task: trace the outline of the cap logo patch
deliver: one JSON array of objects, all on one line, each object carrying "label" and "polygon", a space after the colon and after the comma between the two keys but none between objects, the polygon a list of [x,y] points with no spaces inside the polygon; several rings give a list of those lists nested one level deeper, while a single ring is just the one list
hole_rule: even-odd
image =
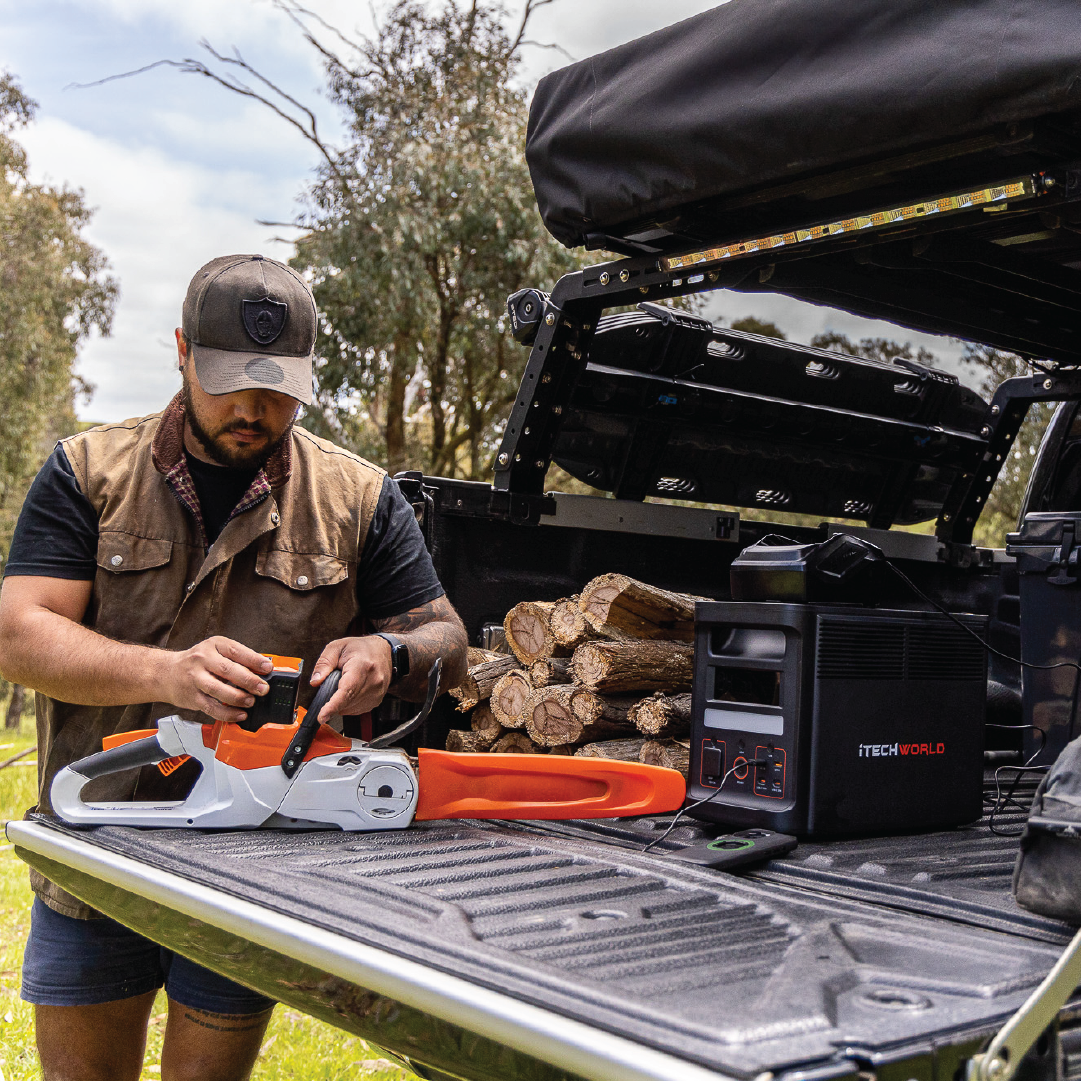
[{"label": "cap logo patch", "polygon": [[249,361],[245,366],[245,374],[254,381],[271,384],[279,384],[284,381],[285,375],[279,364],[267,357],[257,357]]},{"label": "cap logo patch", "polygon": [[288,304],[267,298],[258,301],[242,300],[242,317],[245,328],[250,337],[260,345],[267,345],[278,338],[285,326],[288,316]]}]

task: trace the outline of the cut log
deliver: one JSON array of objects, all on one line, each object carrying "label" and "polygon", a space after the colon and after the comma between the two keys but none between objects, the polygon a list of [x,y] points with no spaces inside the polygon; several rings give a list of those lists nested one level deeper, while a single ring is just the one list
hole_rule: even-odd
[{"label": "cut log", "polygon": [[579,596],[557,601],[550,616],[550,630],[556,643],[572,649],[597,636],[586,620],[579,606]]},{"label": "cut log", "polygon": [[690,751],[689,744],[673,740],[649,740],[644,743],[640,752],[639,759],[644,764],[660,766],[677,770],[687,777],[689,770],[689,763]]},{"label": "cut log", "polygon": [[511,731],[507,733],[494,743],[491,748],[491,753],[539,753],[540,749],[522,732]]},{"label": "cut log", "polygon": [[512,729],[524,728],[525,722],[523,711],[527,699],[533,688],[527,673],[516,668],[501,677],[494,686],[490,700],[491,707],[495,716],[504,727]]},{"label": "cut log", "polygon": [[564,657],[551,657],[534,662],[529,671],[531,683],[534,688],[541,688],[549,685],[570,683],[573,679],[570,668],[570,658]]},{"label": "cut log", "polygon": [[640,700],[638,696],[603,696],[587,689],[579,687],[572,696],[571,707],[576,716],[587,723],[593,723],[600,720],[627,725],[633,724],[629,713]]},{"label": "cut log", "polygon": [[491,710],[490,703],[486,702],[479,705],[470,716],[471,728],[473,732],[485,736],[492,744],[506,732],[504,728]]},{"label": "cut log", "polygon": [[493,742],[484,733],[451,729],[447,735],[446,750],[459,753],[482,753],[487,752],[491,749]]},{"label": "cut log", "polygon": [[629,738],[603,741],[585,744],[575,752],[576,756],[635,762],[641,761],[640,752],[646,740],[642,738]]},{"label": "cut log", "polygon": [[522,711],[521,717],[525,729],[531,739],[540,746],[550,747],[577,742],[575,727],[577,723],[571,710],[570,701],[575,687],[565,684],[535,689],[528,696]]},{"label": "cut log", "polygon": [[451,689],[449,693],[458,700],[457,711],[466,712],[491,696],[497,683],[501,677],[518,668],[518,662],[513,656],[492,654],[490,658],[470,667],[464,680],[456,687]]},{"label": "cut log", "polygon": [[471,667],[497,658],[501,656],[497,651],[471,646],[467,648],[467,667]]},{"label": "cut log", "polygon": [[655,739],[672,737],[677,738],[689,735],[691,722],[691,695],[687,693],[676,695],[664,695],[658,693],[637,703],[630,712],[629,719],[643,735]]},{"label": "cut log", "polygon": [[616,723],[600,718],[585,721],[574,713],[571,702],[578,689],[572,685],[543,688],[533,691],[526,703],[524,710],[525,726],[530,738],[540,746],[552,747],[567,744],[579,744],[628,734],[634,730],[627,723]]},{"label": "cut log", "polygon": [[511,649],[522,664],[527,667],[536,661],[555,655],[564,656],[569,655],[569,649],[556,643],[550,628],[550,618],[554,602],[523,602],[518,604],[508,613],[504,622],[504,630]]},{"label": "cut log", "polygon": [[672,641],[596,641],[583,644],[576,649],[573,660],[573,669],[577,680],[588,689],[612,694],[661,690],[669,693],[690,690],[693,671],[693,645]]},{"label": "cut log", "polygon": [[565,744],[547,748],[547,753],[551,755],[573,756],[578,748],[577,744]]},{"label": "cut log", "polygon": [[579,607],[587,624],[598,634],[615,638],[665,639],[692,642],[694,635],[694,597],[661,589],[620,574],[604,574],[590,581],[579,596]]}]

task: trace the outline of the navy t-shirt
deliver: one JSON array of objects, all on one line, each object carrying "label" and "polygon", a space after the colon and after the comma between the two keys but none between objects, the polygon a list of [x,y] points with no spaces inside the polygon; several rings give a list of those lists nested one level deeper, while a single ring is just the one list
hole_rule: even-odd
[{"label": "navy t-shirt", "polygon": [[[67,457],[59,443],[32,483],[17,524],[4,571],[5,575],[28,575],[92,581],[97,571],[98,516],[79,486]],[[361,612],[370,619],[383,619],[401,614],[444,595],[411,505],[403,496],[395,480],[386,476],[357,568],[357,599]],[[210,465],[188,457],[211,543],[254,478],[254,472]]]}]

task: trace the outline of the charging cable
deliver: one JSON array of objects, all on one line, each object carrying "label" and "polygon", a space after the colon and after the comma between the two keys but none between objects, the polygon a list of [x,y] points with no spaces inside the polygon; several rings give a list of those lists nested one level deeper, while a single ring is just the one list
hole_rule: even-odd
[{"label": "charging cable", "polygon": [[978,642],[992,654],[1010,662],[1026,667],[1043,670],[1050,670],[1060,668],[1072,668],[1081,673],[1081,664],[1071,661],[1062,661],[1050,664],[1039,664],[1015,658],[997,649],[984,640],[977,632],[960,620],[943,606],[923,592],[911,579],[875,546],[866,544],[873,558],[884,562],[887,567],[919,597],[949,619]]},{"label": "charging cable", "polygon": [[641,851],[646,852],[666,839],[685,814],[710,801],[720,795],[722,789],[729,776],[740,770],[767,766],[771,763],[766,759],[755,759],[753,760],[746,760],[738,765],[734,765],[725,773],[715,791],[679,810],[663,834],[646,845]]},{"label": "charging cable", "polygon": [[[1021,836],[1023,828],[1009,831],[995,827],[996,815],[1007,812],[1011,804],[1019,812],[1027,816],[1031,810],[1031,805],[1027,807],[1013,797],[1023,774],[1028,773],[1046,774],[1050,766],[1032,766],[1027,764],[1022,766],[1008,765],[998,767],[995,772],[996,798],[989,817],[988,826],[991,832],[998,836],[1015,838]],[[1005,769],[1013,769],[1017,772],[1005,796],[1001,795],[1000,772]]]}]

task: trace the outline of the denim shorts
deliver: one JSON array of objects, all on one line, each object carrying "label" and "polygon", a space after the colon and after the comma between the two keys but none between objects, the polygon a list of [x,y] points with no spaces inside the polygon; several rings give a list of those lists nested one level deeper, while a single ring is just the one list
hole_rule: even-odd
[{"label": "denim shorts", "polygon": [[139,935],[111,919],[80,920],[55,912],[36,897],[31,912],[31,929],[25,951],[22,975],[22,999],[35,1004],[63,1006],[93,1005],[137,996],[164,986],[170,999],[181,1005],[211,1013],[245,1015],[260,1013],[275,1005],[273,1000],[239,985]]}]

